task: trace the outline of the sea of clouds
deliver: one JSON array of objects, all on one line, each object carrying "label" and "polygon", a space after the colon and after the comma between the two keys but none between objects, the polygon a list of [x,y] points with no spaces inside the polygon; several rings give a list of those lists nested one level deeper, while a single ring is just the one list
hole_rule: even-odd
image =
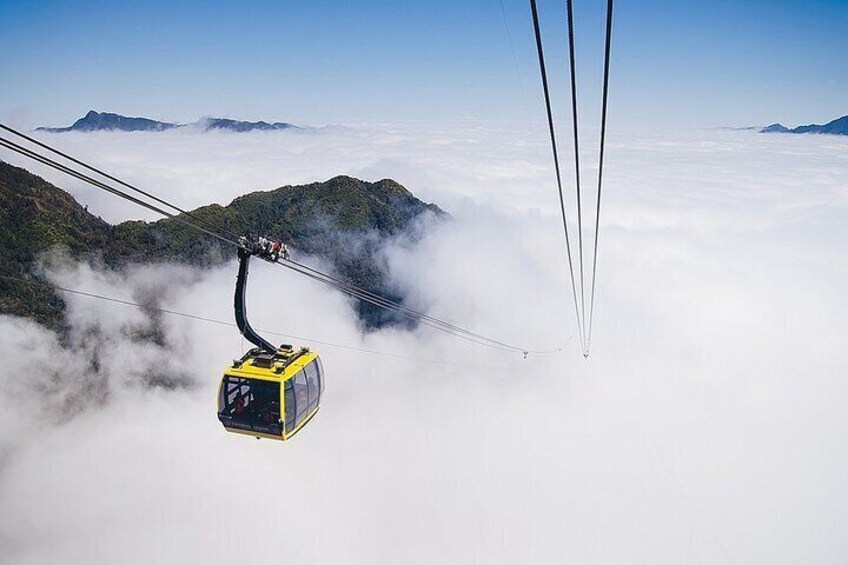
[{"label": "sea of clouds", "polygon": [[[778,135],[726,130],[614,133],[608,147],[594,341],[589,359],[581,357],[545,126],[458,123],[359,124],[269,133],[44,134],[48,142],[185,207],[227,202],[245,192],[316,181],[344,174],[371,180],[394,178],[421,198],[447,209],[454,220],[429,227],[416,245],[400,240],[384,249],[392,279],[416,308],[502,340],[559,353],[522,359],[421,329],[361,333],[350,300],[287,271],[259,263],[251,271],[250,305],[254,326],[297,336],[278,340],[315,345],[327,369],[326,395],[317,418],[289,444],[278,444],[225,433],[215,418],[215,392],[222,369],[247,348],[235,329],[67,295],[69,332],[66,342],[28,320],[0,317],[0,561],[11,563],[376,563],[838,563],[848,558],[844,508],[848,507],[847,353],[848,138]],[[141,264],[119,274],[53,255],[44,259],[49,277],[64,286],[229,322],[235,265],[202,270]],[[3,152],[0,157],[46,176],[110,222],[150,215]],[[587,161],[586,187],[592,187],[591,159]],[[390,353],[377,356],[337,345]]]}]

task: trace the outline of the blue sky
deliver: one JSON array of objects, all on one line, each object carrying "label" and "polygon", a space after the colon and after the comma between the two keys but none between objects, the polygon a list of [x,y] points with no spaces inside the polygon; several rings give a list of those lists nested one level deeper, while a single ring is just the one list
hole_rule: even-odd
[{"label": "blue sky", "polygon": [[[543,119],[543,110],[527,0],[432,0],[428,2],[396,0],[281,2],[21,2],[0,0],[0,118],[27,125],[67,125],[90,108],[186,122],[209,115],[315,124],[339,121],[476,118]],[[621,125],[704,126],[820,122],[848,113],[848,2],[832,0],[764,0],[693,2],[658,0],[619,2],[616,11],[611,116]],[[581,104],[590,120],[598,104],[604,0],[575,0]],[[561,112],[567,106],[563,1],[540,0],[547,52]]]}]

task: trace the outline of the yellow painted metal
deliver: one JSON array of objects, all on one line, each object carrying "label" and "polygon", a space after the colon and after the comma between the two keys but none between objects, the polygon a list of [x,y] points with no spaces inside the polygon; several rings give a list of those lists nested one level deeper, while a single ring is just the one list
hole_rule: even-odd
[{"label": "yellow painted metal", "polygon": [[[219,384],[218,397],[219,399],[224,380],[227,376],[241,378],[255,379],[280,383],[280,396],[281,418],[285,419],[286,412],[284,388],[283,383],[293,378],[296,374],[310,363],[318,359],[317,352],[306,350],[300,350],[278,349],[275,358],[275,362],[269,367],[256,366],[254,357],[249,357],[228,367]],[[316,407],[292,430],[287,433],[284,425],[282,435],[267,434],[224,426],[228,432],[282,441],[291,437],[307,424],[320,408]]]},{"label": "yellow painted metal", "polygon": [[[268,368],[257,366],[254,359],[250,358],[237,366],[235,364],[226,370],[228,375],[241,378],[254,378],[267,381],[284,382],[294,377],[296,373],[318,357],[317,352],[307,351],[301,355],[297,356],[300,352],[280,349],[277,353],[279,359]],[[296,356],[298,357],[286,365],[289,359]],[[286,366],[281,372],[277,372],[282,366]]]}]

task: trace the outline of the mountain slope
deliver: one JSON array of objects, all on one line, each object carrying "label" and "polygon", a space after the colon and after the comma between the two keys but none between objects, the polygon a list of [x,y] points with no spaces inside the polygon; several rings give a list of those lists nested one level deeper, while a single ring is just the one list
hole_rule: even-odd
[{"label": "mountain slope", "polygon": [[[239,197],[228,206],[210,205],[191,211],[193,215],[236,234],[252,232],[287,242],[293,250],[317,255],[331,262],[339,275],[361,287],[400,300],[386,283],[384,267],[379,261],[379,250],[388,238],[401,233],[412,233],[417,219],[428,214],[438,217],[446,215],[437,206],[423,203],[395,181],[387,180],[370,183],[341,175],[327,181],[300,186],[286,186],[267,192],[256,192]],[[234,248],[200,233],[174,219],[163,219],[155,222],[129,221],[113,226],[91,215],[68,194],[25,170],[0,162],[0,193],[4,212],[0,219],[0,235],[5,243],[0,248],[4,269],[0,274],[18,276],[31,273],[37,254],[59,244],[77,258],[97,254],[109,267],[116,268],[131,262],[176,262],[207,266],[219,264],[235,256]],[[14,297],[0,302],[0,312],[28,316],[54,326],[62,303],[56,298],[35,304],[34,291],[20,294],[21,284],[0,281],[5,296]],[[359,306],[360,317],[368,327],[397,322],[382,311],[364,303]]]},{"label": "mountain slope", "polygon": [[[0,162],[0,271],[0,275],[18,277],[30,273],[37,255],[50,248],[59,246],[76,256],[95,253],[109,246],[112,226],[90,214],[68,194],[25,170]],[[44,287],[17,283],[0,278],[0,312],[25,315],[51,327],[57,327],[63,305],[59,297]]]},{"label": "mountain slope", "polygon": [[[285,186],[269,192],[255,192],[238,198],[225,207],[214,204],[194,210],[192,214],[236,234],[252,232],[287,242],[293,249],[328,259],[342,277],[368,290],[395,300],[403,300],[385,283],[384,266],[379,261],[379,251],[387,238],[413,229],[414,220],[427,212],[438,217],[446,215],[437,206],[423,203],[396,182],[387,179],[372,183],[340,175],[327,181],[300,186]],[[217,264],[235,256],[234,248],[203,235],[174,219],[164,219],[152,223],[133,221],[116,226],[116,240],[123,242],[118,259],[131,261],[172,260],[200,265]],[[382,309],[361,302],[358,306],[360,316],[367,326],[375,327],[400,321]]]}]

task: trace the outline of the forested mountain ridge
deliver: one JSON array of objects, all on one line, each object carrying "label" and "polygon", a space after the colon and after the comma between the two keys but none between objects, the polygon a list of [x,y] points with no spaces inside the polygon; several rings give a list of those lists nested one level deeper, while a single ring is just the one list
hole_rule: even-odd
[{"label": "forested mountain ridge", "polygon": [[[193,216],[235,234],[253,233],[284,241],[295,251],[317,255],[332,263],[337,273],[358,286],[400,300],[387,285],[384,265],[379,263],[379,249],[387,239],[413,229],[417,219],[425,214],[438,218],[447,216],[436,205],[423,203],[394,180],[368,182],[340,175],[327,181],[297,186],[284,186],[268,192],[254,192],[237,198],[227,206],[213,204],[190,211]],[[0,162],[0,275],[16,277],[38,275],[35,268],[39,255],[52,248],[61,248],[79,260],[95,256],[108,267],[118,269],[129,263],[170,262],[186,263],[205,267],[219,264],[235,256],[235,248],[199,232],[174,219],[167,218],[153,222],[129,221],[112,225],[91,214],[68,193],[23,169]],[[27,285],[0,278],[0,312],[29,317],[53,328],[61,325],[63,306],[61,297],[43,286]],[[368,305],[360,305],[360,317],[367,326],[378,326],[392,321],[384,312]]]}]

